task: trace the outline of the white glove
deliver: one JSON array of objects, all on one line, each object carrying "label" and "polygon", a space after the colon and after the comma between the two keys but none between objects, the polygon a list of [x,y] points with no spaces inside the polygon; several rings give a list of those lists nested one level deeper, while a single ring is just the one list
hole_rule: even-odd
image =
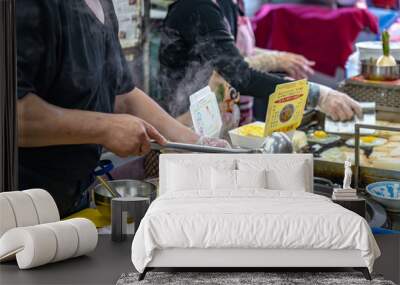
[{"label": "white glove", "polygon": [[307,78],[314,73],[313,67],[316,63],[307,59],[301,55],[296,54],[287,52],[280,52],[268,50],[261,49],[257,48],[256,51],[257,51],[255,55],[246,58],[246,60],[252,68],[260,71],[267,72],[274,72],[283,71],[287,73],[291,78],[298,79],[302,79]]},{"label": "white glove", "polygon": [[363,115],[362,112],[362,108],[360,104],[356,101],[345,94],[341,92],[337,91],[325,86],[320,85],[320,95],[319,99],[318,104],[319,109],[334,120],[336,121],[338,120],[342,121],[351,120],[356,114],[360,119]]},{"label": "white glove", "polygon": [[217,138],[204,137],[200,137],[200,138],[197,143],[198,145],[202,145],[215,147],[226,148],[230,149],[231,147],[229,143],[225,140]]}]

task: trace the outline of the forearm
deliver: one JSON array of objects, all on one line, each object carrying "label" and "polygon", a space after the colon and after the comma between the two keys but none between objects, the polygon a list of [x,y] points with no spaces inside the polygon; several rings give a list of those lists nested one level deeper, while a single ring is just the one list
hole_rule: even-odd
[{"label": "forearm", "polygon": [[64,109],[50,104],[46,102],[39,97],[33,94],[29,94],[22,99],[18,99],[18,123],[19,147],[37,147],[55,145],[78,144],[101,144],[104,133],[107,126],[107,120],[110,115],[101,113],[77,110]]},{"label": "forearm", "polygon": [[232,86],[242,94],[255,97],[267,97],[275,91],[276,85],[288,82],[289,81],[280,77],[270,74],[258,71],[250,67],[249,65],[240,54],[231,38],[215,37],[204,41],[203,55],[213,66],[216,71]]},{"label": "forearm", "polygon": [[176,120],[183,124],[184,125],[190,128],[191,127],[193,126],[193,122],[190,111],[187,112],[177,117],[176,116]]},{"label": "forearm", "polygon": [[311,82],[309,82],[309,91],[307,103],[307,106],[312,108],[316,108],[319,102],[321,90],[321,85]]},{"label": "forearm", "polygon": [[[254,56],[245,59],[251,67],[264,72],[271,71],[279,71],[280,68],[279,63],[279,58],[285,55],[285,52],[281,52],[277,51],[263,49],[259,48],[255,48]],[[315,83],[309,82],[309,91],[307,105],[313,108],[317,107],[320,97],[321,92],[325,93],[329,92],[330,88]],[[272,62],[268,62],[269,59]]]},{"label": "forearm", "polygon": [[282,71],[282,69],[280,65],[280,60],[282,56],[283,53],[281,52],[256,48],[254,53],[253,55],[246,58],[245,57],[246,62],[250,65],[250,67],[263,72],[271,72]]},{"label": "forearm", "polygon": [[257,47],[255,47],[254,50],[254,55],[266,54],[269,55],[275,55],[285,53],[285,52],[274,50],[265,49]]},{"label": "forearm", "polygon": [[138,88],[137,88],[129,93],[117,96],[115,110],[116,113],[122,113],[134,115],[142,119],[152,125],[163,135],[170,141],[192,143],[198,142],[199,136],[193,132],[193,131],[176,120],[167,113],[154,101]]},{"label": "forearm", "polygon": [[[264,49],[259,48],[255,48],[254,56],[245,59],[252,68],[262,71],[266,72],[271,71],[280,71],[279,59],[287,53],[283,52]],[[329,92],[330,88],[315,83],[309,82],[309,91],[307,105],[314,108],[317,107],[320,97],[321,92],[325,93]]]}]

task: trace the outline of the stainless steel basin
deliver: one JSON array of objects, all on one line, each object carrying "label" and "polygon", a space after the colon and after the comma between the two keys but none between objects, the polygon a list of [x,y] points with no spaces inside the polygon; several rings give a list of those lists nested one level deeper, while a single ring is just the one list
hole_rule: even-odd
[{"label": "stainless steel basin", "polygon": [[[115,180],[113,181],[108,181],[109,185],[119,193],[123,197],[142,197],[149,198],[151,203],[156,197],[157,193],[156,186],[150,183],[136,180]],[[103,185],[100,184],[95,187],[94,192],[94,198],[96,207],[103,216],[110,219],[111,217],[111,201],[112,197],[110,193],[105,189]]]},{"label": "stainless steel basin", "polygon": [[400,65],[398,64],[395,66],[377,66],[375,60],[363,60],[361,63],[361,73],[365,79],[371,80],[384,81],[391,81],[396,80],[400,78]]}]

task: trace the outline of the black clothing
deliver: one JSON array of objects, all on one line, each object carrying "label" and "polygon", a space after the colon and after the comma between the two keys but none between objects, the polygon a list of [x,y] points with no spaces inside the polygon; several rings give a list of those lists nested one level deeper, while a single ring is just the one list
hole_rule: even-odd
[{"label": "black clothing", "polygon": [[228,24],[229,30],[231,34],[236,39],[238,27],[238,18],[239,14],[242,14],[238,6],[234,4],[232,0],[217,0],[216,3],[219,7],[225,19],[224,19]]},{"label": "black clothing", "polygon": [[196,91],[206,86],[214,69],[220,74],[242,94],[257,97],[266,97],[275,91],[275,85],[288,82],[282,78],[251,69],[235,46],[235,38],[237,30],[237,22],[238,8],[229,0],[217,0],[217,5],[211,0],[178,0],[169,7],[167,18],[165,19],[162,33],[159,57],[160,65],[160,72],[159,76],[161,93],[161,103],[165,109],[175,117],[189,110],[189,96]]},{"label": "black clothing", "polygon": [[[34,93],[49,103],[65,108],[109,113],[113,112],[116,95],[129,92],[135,87],[118,39],[118,23],[111,0],[101,0],[105,16],[105,24],[101,23],[84,0],[17,0],[17,35],[18,99],[22,98],[29,93]],[[54,197],[62,215],[67,215],[80,195],[83,185],[87,186],[92,171],[97,165],[101,152],[100,145],[69,145],[32,148],[19,148],[20,188],[42,187],[50,192]]]}]

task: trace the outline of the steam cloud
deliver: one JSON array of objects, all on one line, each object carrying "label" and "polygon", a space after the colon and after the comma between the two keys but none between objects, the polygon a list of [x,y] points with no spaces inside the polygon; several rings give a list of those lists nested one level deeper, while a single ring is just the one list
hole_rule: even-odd
[{"label": "steam cloud", "polygon": [[[201,31],[201,20],[199,16],[195,21],[188,21],[188,23],[194,22],[196,28],[190,29],[196,33],[191,35],[196,43],[191,50],[187,50],[179,31],[165,26],[161,31],[160,61],[159,84],[161,91],[161,104],[172,116],[179,116],[189,110],[189,96],[207,85],[212,74],[216,67],[223,67],[223,70],[216,70],[233,86],[243,86],[243,82],[249,82],[249,74],[250,70],[247,64],[241,56],[237,56],[240,52],[236,50],[237,54],[232,54],[232,50],[225,47],[223,43],[226,43],[227,35],[226,31],[221,31],[221,35],[205,33]],[[196,60],[192,60],[195,56],[199,56]],[[179,62],[173,61],[179,58]]]}]

